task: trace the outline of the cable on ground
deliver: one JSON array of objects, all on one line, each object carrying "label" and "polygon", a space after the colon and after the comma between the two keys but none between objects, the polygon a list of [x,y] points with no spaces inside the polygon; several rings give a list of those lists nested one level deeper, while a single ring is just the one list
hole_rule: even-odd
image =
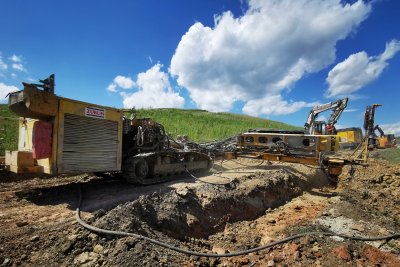
[{"label": "cable on ground", "polygon": [[308,232],[287,237],[270,243],[266,245],[246,250],[229,253],[222,254],[206,253],[198,252],[180,248],[165,242],[164,242],[138,234],[121,231],[116,231],[99,228],[88,224],[81,219],[80,212],[81,205],[83,200],[82,185],[78,182],[79,192],[79,199],[78,206],[76,210],[76,219],[79,224],[90,231],[95,232],[100,234],[104,234],[116,236],[129,236],[144,240],[161,247],[180,253],[193,256],[206,257],[218,258],[225,257],[233,257],[238,256],[245,255],[263,250],[281,244],[306,236],[310,235],[327,236],[336,236],[347,239],[359,241],[372,241],[385,240],[396,239],[400,238],[400,233],[379,237],[364,237],[350,236],[328,232]]}]

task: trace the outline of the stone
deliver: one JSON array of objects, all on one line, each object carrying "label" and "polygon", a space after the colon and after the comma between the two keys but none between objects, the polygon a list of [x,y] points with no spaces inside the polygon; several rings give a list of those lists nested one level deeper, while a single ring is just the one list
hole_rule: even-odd
[{"label": "stone", "polygon": [[18,227],[22,227],[28,225],[29,223],[25,221],[18,221],[20,222],[16,222],[16,224]]},{"label": "stone", "polygon": [[84,252],[75,257],[74,262],[76,264],[84,264],[93,261],[97,261],[99,255],[93,252]]},{"label": "stone", "polygon": [[275,261],[274,260],[270,260],[267,262],[267,266],[270,267],[271,267],[275,266]]},{"label": "stone", "polygon": [[85,252],[80,254],[74,259],[74,263],[77,264],[82,264],[86,263],[90,261],[89,257],[89,253],[87,252]]},{"label": "stone", "polygon": [[186,216],[186,220],[188,225],[190,226],[199,222],[198,218],[195,216],[189,213],[187,213]]},{"label": "stone", "polygon": [[37,235],[33,236],[30,238],[30,241],[35,242],[39,241],[40,237],[39,239],[39,236],[35,236]]},{"label": "stone", "polygon": [[333,249],[332,252],[335,256],[345,261],[350,261],[351,259],[351,255],[349,254],[347,246],[340,246]]},{"label": "stone", "polygon": [[2,264],[2,266],[6,266],[12,261],[8,258],[5,258]]},{"label": "stone", "polygon": [[362,225],[358,224],[353,224],[352,226],[351,224],[351,229],[354,230],[361,232],[365,231],[364,230],[364,227]]},{"label": "stone", "polygon": [[97,240],[98,236],[98,235],[94,233],[90,233],[88,237],[93,241]]},{"label": "stone", "polygon": [[314,245],[312,248],[312,250],[313,252],[317,252],[321,249],[319,245]]},{"label": "stone", "polygon": [[100,254],[102,254],[104,250],[104,247],[102,245],[98,244],[96,244],[93,249],[93,252]]},{"label": "stone", "polygon": [[75,242],[77,239],[78,235],[76,234],[71,234],[67,236],[67,239],[70,241]]},{"label": "stone", "polygon": [[69,240],[68,240],[64,242],[61,248],[62,253],[66,254],[69,253],[72,249],[74,245],[74,242]]}]

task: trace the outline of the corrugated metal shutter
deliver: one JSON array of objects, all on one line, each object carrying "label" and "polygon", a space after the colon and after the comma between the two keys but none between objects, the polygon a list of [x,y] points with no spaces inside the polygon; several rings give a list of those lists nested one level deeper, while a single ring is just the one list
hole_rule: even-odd
[{"label": "corrugated metal shutter", "polygon": [[71,114],[65,114],[64,123],[64,138],[62,156],[62,172],[66,173],[81,172],[109,171],[118,170],[117,158],[118,148],[118,122],[102,119],[93,118]]}]

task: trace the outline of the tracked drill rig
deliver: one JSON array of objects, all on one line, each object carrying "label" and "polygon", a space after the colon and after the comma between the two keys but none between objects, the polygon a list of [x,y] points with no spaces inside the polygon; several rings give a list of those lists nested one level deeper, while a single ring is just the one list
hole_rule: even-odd
[{"label": "tracked drill rig", "polygon": [[21,117],[19,125],[19,151],[6,152],[6,164],[11,171],[18,172],[41,172],[51,174],[67,174],[91,172],[102,173],[120,173],[129,183],[144,184],[156,183],[173,179],[178,175],[187,172],[208,171],[212,164],[211,158],[207,154],[185,149],[180,145],[171,146],[171,142],[162,125],[148,118],[140,119],[128,118],[122,110],[78,101],[61,97],[54,94],[55,80],[53,74],[39,84],[23,83],[24,89],[20,91],[14,92],[9,95],[9,109]]}]

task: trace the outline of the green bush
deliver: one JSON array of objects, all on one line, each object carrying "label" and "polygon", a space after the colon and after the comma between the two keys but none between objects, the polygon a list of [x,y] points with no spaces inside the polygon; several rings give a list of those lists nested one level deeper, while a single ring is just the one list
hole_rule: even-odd
[{"label": "green bush", "polygon": [[0,156],[4,156],[5,150],[16,150],[18,146],[18,117],[7,108],[9,107],[5,104],[0,104]]}]

